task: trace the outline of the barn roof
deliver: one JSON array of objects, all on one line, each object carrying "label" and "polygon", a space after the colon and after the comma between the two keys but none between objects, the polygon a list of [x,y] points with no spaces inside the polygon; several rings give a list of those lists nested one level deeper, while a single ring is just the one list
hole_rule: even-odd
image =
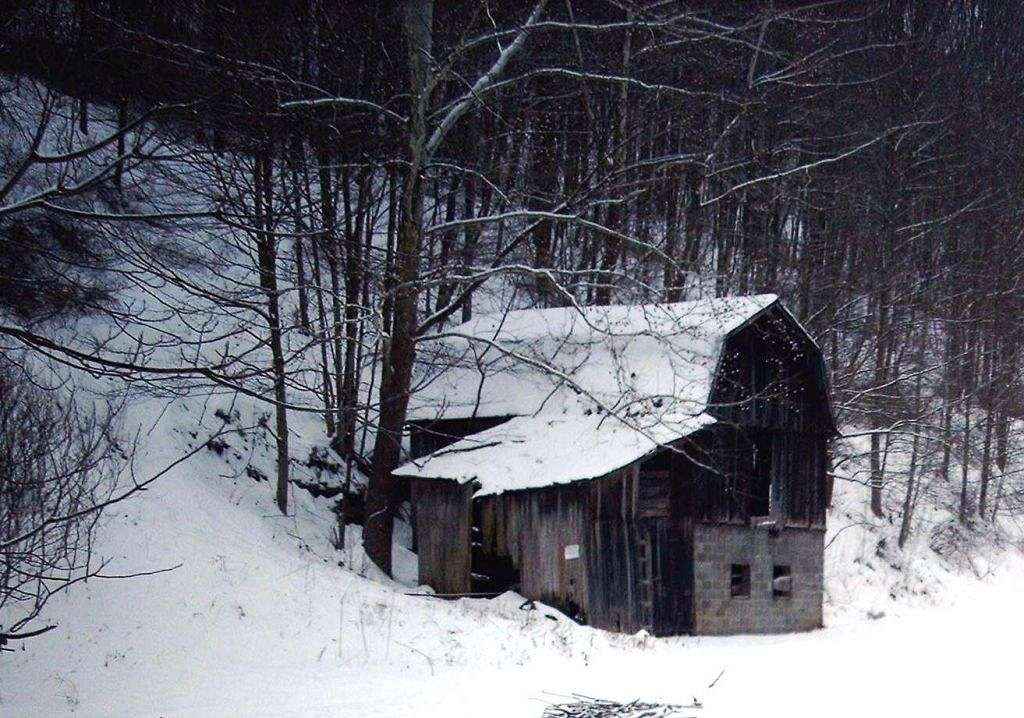
[{"label": "barn roof", "polygon": [[407,414],[410,421],[571,413],[657,410],[661,414],[697,415],[705,409],[724,338],[779,299],[771,294],[663,304],[522,310],[480,316],[424,343],[419,353],[418,376]]},{"label": "barn roof", "polygon": [[673,417],[642,416],[621,418],[605,415],[540,415],[532,417],[516,417],[500,425],[472,435],[434,453],[400,467],[395,474],[408,477],[453,479],[461,483],[478,481],[477,496],[562,484],[606,475],[643,457],[659,447],[688,435],[714,422],[714,418],[703,413],[695,416]]},{"label": "barn roof", "polygon": [[724,339],[779,300],[774,294],[664,304],[523,310],[482,316],[433,338],[421,349],[418,383],[410,402],[409,421],[495,417],[515,418],[398,468],[395,473],[400,476],[478,481],[477,495],[532,488],[602,476],[645,456],[661,446],[690,434],[715,421],[706,411]]}]

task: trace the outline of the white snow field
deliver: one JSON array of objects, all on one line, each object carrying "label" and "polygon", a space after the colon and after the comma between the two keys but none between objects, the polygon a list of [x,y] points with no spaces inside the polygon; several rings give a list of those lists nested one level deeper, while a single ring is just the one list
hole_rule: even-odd
[{"label": "white snow field", "polygon": [[[396,566],[407,585],[383,579],[367,567],[358,548],[341,554],[330,547],[331,503],[294,489],[294,517],[282,518],[273,506],[271,485],[247,477],[243,467],[254,464],[269,472],[269,449],[251,436],[232,435],[221,455],[205,450],[108,515],[97,555],[114,558],[106,573],[148,571],[182,564],[174,571],[126,580],[93,580],[51,603],[48,614],[60,627],[0,657],[0,717],[13,718],[44,716],[332,717],[347,716],[540,716],[546,704],[573,693],[604,698],[703,704],[681,716],[905,716],[1019,715],[1017,654],[1024,639],[1018,608],[1024,585],[1024,563],[1012,552],[991,551],[983,582],[969,572],[953,572],[924,546],[914,546],[899,566],[875,547],[879,536],[860,513],[862,487],[846,484],[831,518],[834,541],[827,550],[827,628],[810,634],[721,638],[624,636],[579,626],[549,609],[521,610],[519,597],[450,601],[414,596],[415,556],[397,546]],[[136,467],[141,479],[181,455],[192,439],[183,427],[211,426],[212,409],[178,402],[167,407],[140,406],[136,413],[160,418],[141,448]],[[303,456],[301,425],[296,427],[296,457]],[[350,531],[349,546],[358,542],[358,531]]]}]

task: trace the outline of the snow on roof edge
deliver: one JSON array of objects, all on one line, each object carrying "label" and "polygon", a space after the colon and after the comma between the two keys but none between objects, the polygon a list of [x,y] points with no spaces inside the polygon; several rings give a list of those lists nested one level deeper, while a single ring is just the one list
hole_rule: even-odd
[{"label": "snow on roof edge", "polygon": [[461,484],[475,482],[479,484],[473,496],[497,495],[509,491],[529,490],[599,478],[624,467],[669,444],[715,423],[716,419],[705,412],[697,415],[676,418],[658,417],[630,417],[628,423],[620,417],[596,415],[580,416],[575,415],[520,417],[465,438],[429,455],[405,464],[393,472],[396,476],[440,480],[453,480]]}]

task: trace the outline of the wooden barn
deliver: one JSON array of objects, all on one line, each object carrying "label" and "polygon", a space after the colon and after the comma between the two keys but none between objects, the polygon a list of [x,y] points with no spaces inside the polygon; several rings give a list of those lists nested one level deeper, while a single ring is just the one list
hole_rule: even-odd
[{"label": "wooden barn", "polygon": [[823,545],[826,509],[830,499],[829,442],[835,430],[822,351],[774,295],[760,295],[661,305],[525,310],[478,318],[433,340],[423,353],[419,384],[410,410],[411,460],[395,472],[409,480],[420,581],[442,594],[512,591],[557,607],[586,624],[617,631],[647,631],[656,635],[774,632],[812,629],[821,625]]}]

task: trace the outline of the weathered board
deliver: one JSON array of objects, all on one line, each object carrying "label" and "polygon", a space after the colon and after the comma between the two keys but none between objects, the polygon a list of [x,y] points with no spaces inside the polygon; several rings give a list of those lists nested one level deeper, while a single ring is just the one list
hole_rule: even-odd
[{"label": "weathered board", "polygon": [[[525,595],[556,606],[570,615],[582,619],[587,613],[587,577],[584,565],[587,517],[586,484],[578,483],[525,492],[513,492],[476,499],[481,555],[492,558],[507,558],[516,569],[519,576],[518,588]],[[570,546],[578,547],[569,554],[579,552],[579,558],[567,557],[565,549]]]},{"label": "weathered board", "polygon": [[473,486],[452,481],[428,479],[413,479],[411,487],[417,518],[415,528],[419,562],[419,582],[431,586],[437,593],[466,593],[470,591],[471,551],[470,534],[471,501]]}]

